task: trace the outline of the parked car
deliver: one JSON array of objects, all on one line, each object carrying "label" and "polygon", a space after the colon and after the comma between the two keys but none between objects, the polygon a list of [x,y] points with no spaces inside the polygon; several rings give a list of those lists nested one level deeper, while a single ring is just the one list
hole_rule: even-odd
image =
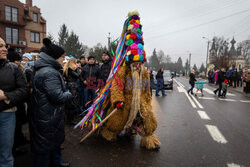
[{"label": "parked car", "polygon": [[[168,70],[164,70],[163,74],[164,80],[164,89],[169,89],[173,90],[173,77],[170,71]],[[157,80],[156,79],[154,80],[155,84],[155,89],[157,86]]]},{"label": "parked car", "polygon": [[163,74],[164,80],[164,87],[165,89],[169,89],[173,90],[173,77],[172,73],[168,70],[164,70]]}]

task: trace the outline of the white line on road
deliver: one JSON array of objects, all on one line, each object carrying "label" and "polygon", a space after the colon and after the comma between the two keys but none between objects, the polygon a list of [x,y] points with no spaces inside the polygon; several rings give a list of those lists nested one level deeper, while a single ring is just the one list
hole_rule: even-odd
[{"label": "white line on road", "polygon": [[240,100],[240,102],[246,103],[250,103],[250,101]]},{"label": "white line on road", "polygon": [[199,108],[203,109],[203,107],[193,95],[191,95],[191,96],[196,103],[199,107]]},{"label": "white line on road", "polygon": [[212,97],[199,97],[197,98],[201,99],[214,100],[216,99]]},{"label": "white line on road", "polygon": [[233,163],[229,164],[228,162],[227,166],[230,167],[244,167]]},{"label": "white line on road", "polygon": [[219,100],[224,101],[229,101],[233,102],[237,100],[231,99],[226,99],[218,98]]},{"label": "white line on road", "polygon": [[184,93],[187,97],[191,104],[193,108],[197,108],[195,104],[190,97],[186,91]]},{"label": "white line on road", "polygon": [[183,87],[179,87],[179,85],[177,88],[179,92],[185,92],[185,89]]},{"label": "white line on road", "polygon": [[217,127],[212,125],[206,125],[206,127],[208,130],[213,139],[219,143],[226,144],[227,142],[227,141],[223,135],[221,133]]},{"label": "white line on road", "polygon": [[230,96],[237,96],[231,93],[227,92],[227,95]]},{"label": "white line on road", "polygon": [[201,118],[201,119],[210,120],[211,120],[209,116],[207,115],[205,111],[201,111],[199,110],[197,111],[199,115]]}]

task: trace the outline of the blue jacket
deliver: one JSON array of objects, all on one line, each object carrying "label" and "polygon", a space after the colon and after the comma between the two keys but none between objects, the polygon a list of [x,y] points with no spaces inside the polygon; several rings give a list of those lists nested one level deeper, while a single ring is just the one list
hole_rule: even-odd
[{"label": "blue jacket", "polygon": [[199,80],[195,82],[197,90],[198,89],[203,89],[204,88],[204,84],[206,84],[208,82],[206,81]]}]

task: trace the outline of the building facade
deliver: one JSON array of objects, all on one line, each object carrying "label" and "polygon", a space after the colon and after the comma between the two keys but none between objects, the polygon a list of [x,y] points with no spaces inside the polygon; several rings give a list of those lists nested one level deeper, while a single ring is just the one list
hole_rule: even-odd
[{"label": "building facade", "polygon": [[[212,64],[216,64],[218,65],[216,61],[225,61],[226,63],[221,62],[218,64],[223,64],[223,66],[231,67],[234,66],[238,69],[243,69],[243,68],[248,66],[248,64],[245,56],[242,54],[241,47],[236,48],[235,46],[236,42],[234,38],[230,41],[231,45],[229,50],[228,43],[225,41],[222,46],[218,47],[218,45],[216,48],[216,43],[214,38],[211,49],[209,51],[209,66],[214,65]],[[223,56],[226,58],[222,59],[221,59],[219,58]],[[220,68],[220,67],[216,67],[216,65],[215,65],[215,69]]]},{"label": "building facade", "polygon": [[16,51],[23,53],[28,52],[38,52],[42,46],[42,40],[46,35],[46,21],[41,15],[40,9],[32,4],[32,0],[26,0],[26,4],[22,3],[18,0],[0,0],[0,36],[5,40],[7,45],[16,49]]}]

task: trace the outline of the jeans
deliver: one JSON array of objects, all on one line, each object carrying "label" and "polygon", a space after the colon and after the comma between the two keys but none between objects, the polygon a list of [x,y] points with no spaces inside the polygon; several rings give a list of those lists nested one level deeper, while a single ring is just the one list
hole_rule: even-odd
[{"label": "jeans", "polygon": [[191,90],[191,94],[193,94],[194,84],[191,84],[191,88],[188,90],[188,94]]},{"label": "jeans", "polygon": [[56,166],[61,164],[62,162],[61,152],[61,148],[58,148],[58,149],[47,154],[35,154],[35,159],[33,165],[33,167],[47,167],[48,165],[48,161],[50,164],[50,166]]},{"label": "jeans", "polygon": [[219,83],[219,88],[215,90],[215,94],[219,91],[218,97],[219,96],[221,96],[222,84],[223,83]]},{"label": "jeans", "polygon": [[12,155],[12,149],[14,142],[14,135],[15,131],[16,117],[15,112],[0,112],[0,167],[13,167],[14,163],[14,159]]},{"label": "jeans", "polygon": [[159,96],[160,89],[162,92],[162,96],[163,96],[167,95],[165,93],[164,85],[164,81],[161,79],[157,79],[157,83],[156,92],[156,96]]},{"label": "jeans", "polygon": [[[84,105],[85,105],[90,101],[94,100],[96,97],[96,89],[88,89],[86,86],[84,89]],[[91,103],[92,105],[91,101],[86,107],[87,109],[90,105]]]}]

